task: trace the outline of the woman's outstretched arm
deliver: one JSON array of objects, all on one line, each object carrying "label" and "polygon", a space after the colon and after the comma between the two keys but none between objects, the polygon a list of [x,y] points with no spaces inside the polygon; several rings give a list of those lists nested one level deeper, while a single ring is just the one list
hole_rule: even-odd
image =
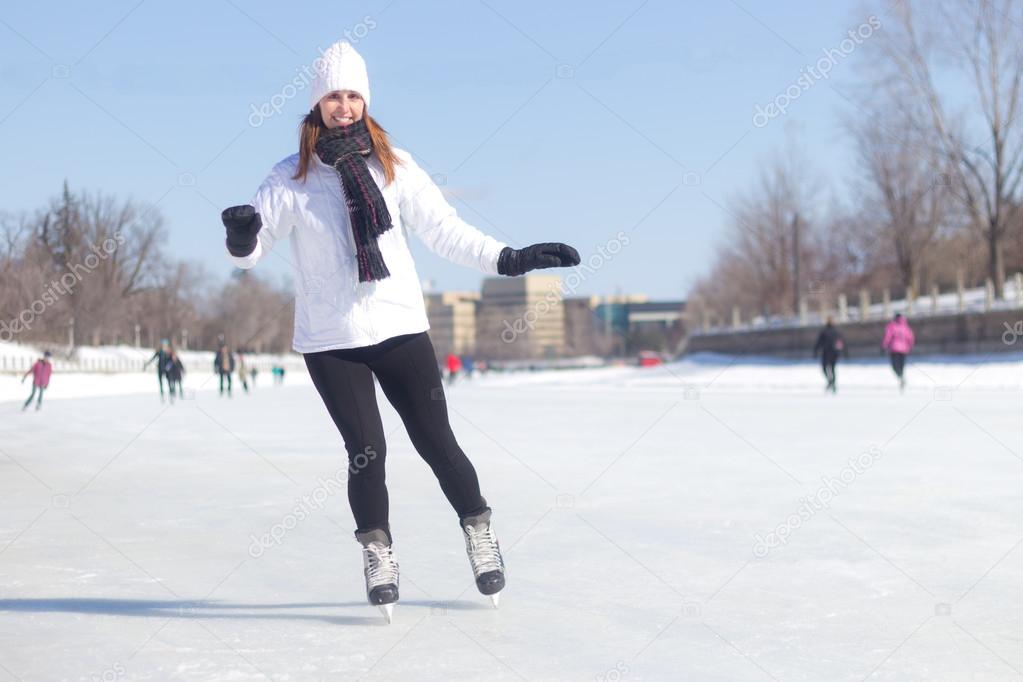
[{"label": "woman's outstretched arm", "polygon": [[231,207],[223,211],[221,218],[227,232],[226,245],[230,259],[237,268],[248,269],[253,267],[263,255],[271,250],[275,242],[288,236],[293,228],[293,216],[290,192],[281,179],[278,170],[274,169],[259,187],[251,203]]}]

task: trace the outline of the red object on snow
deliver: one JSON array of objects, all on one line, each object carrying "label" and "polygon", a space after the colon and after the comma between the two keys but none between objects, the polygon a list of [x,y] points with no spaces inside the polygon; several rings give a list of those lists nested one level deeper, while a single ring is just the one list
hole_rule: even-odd
[{"label": "red object on snow", "polygon": [[656,366],[662,364],[662,360],[659,354],[653,351],[641,351],[639,354],[639,366],[642,367]]}]

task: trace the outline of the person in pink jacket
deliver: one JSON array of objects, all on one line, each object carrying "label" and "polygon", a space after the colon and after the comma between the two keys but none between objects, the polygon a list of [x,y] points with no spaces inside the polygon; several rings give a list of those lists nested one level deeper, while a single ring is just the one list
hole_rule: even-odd
[{"label": "person in pink jacket", "polygon": [[52,373],[52,364],[49,359],[51,355],[50,351],[45,351],[42,358],[38,359],[22,378],[22,383],[31,374],[33,378],[32,392],[23,405],[23,412],[30,405],[38,389],[38,397],[36,405],[36,410],[40,409],[44,391],[47,387]]},{"label": "person in pink jacket", "polygon": [[896,314],[894,318],[886,327],[881,350],[888,351],[892,367],[899,380],[900,388],[904,390],[905,386],[904,370],[906,358],[912,350],[915,342],[914,334],[908,323],[902,314]]}]

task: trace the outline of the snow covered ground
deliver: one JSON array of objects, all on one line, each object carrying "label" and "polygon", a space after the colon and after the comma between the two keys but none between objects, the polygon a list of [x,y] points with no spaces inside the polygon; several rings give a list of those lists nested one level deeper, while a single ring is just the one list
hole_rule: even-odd
[{"label": "snow covered ground", "polygon": [[[392,523],[402,574],[402,599],[390,627],[364,600],[360,558],[345,497],[341,441],[307,379],[290,373],[286,387],[262,386],[229,401],[197,383],[177,406],[160,404],[153,377],[56,376],[41,411],[19,412],[24,387],[0,383],[0,505],[0,680],[187,680],[1006,680],[1023,678],[1023,439],[1020,423],[1023,357],[914,362],[902,396],[882,362],[839,365],[839,395],[825,395],[814,364],[703,357],[655,369],[619,368],[487,376],[448,389],[453,428],[479,471],[508,563],[508,585],[498,611],[475,591],[455,519],[382,394],[379,398],[388,434]],[[76,380],[93,387],[89,394],[70,390]]]},{"label": "snow covered ground", "polygon": [[[155,364],[150,365],[147,371],[138,371],[153,357],[153,349],[120,345],[95,347],[81,346],[76,349],[75,358],[70,360],[62,356],[62,352],[56,352],[52,360],[54,377],[46,398],[84,397],[128,393],[148,393],[157,389]],[[49,346],[45,344],[31,345],[0,342],[0,401],[25,399],[31,388],[31,381],[27,379],[21,384],[22,377]],[[184,385],[187,391],[213,390],[217,384],[213,371],[214,352],[210,351],[196,351],[180,350],[179,355],[185,369]],[[257,380],[267,385],[272,383],[270,368],[276,365],[285,367],[289,379],[293,374],[301,381],[309,382],[301,355],[293,353],[279,354],[265,354],[247,353],[244,358],[248,369],[257,368]]]}]

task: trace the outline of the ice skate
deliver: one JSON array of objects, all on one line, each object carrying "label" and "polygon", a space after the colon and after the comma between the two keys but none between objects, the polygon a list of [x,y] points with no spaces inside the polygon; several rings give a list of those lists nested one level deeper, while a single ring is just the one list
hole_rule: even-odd
[{"label": "ice skate", "polygon": [[363,547],[364,572],[366,581],[367,596],[369,603],[378,607],[390,624],[392,620],[393,608],[399,597],[398,586],[399,582],[398,571],[399,567],[394,557],[392,544],[388,533],[380,528],[364,532],[356,532],[356,538]]},{"label": "ice skate", "polygon": [[491,512],[489,509],[482,513],[461,519],[467,554],[473,571],[477,587],[481,593],[490,597],[491,601],[496,608],[499,602],[499,593],[505,587],[504,565],[497,539],[490,522]]}]

